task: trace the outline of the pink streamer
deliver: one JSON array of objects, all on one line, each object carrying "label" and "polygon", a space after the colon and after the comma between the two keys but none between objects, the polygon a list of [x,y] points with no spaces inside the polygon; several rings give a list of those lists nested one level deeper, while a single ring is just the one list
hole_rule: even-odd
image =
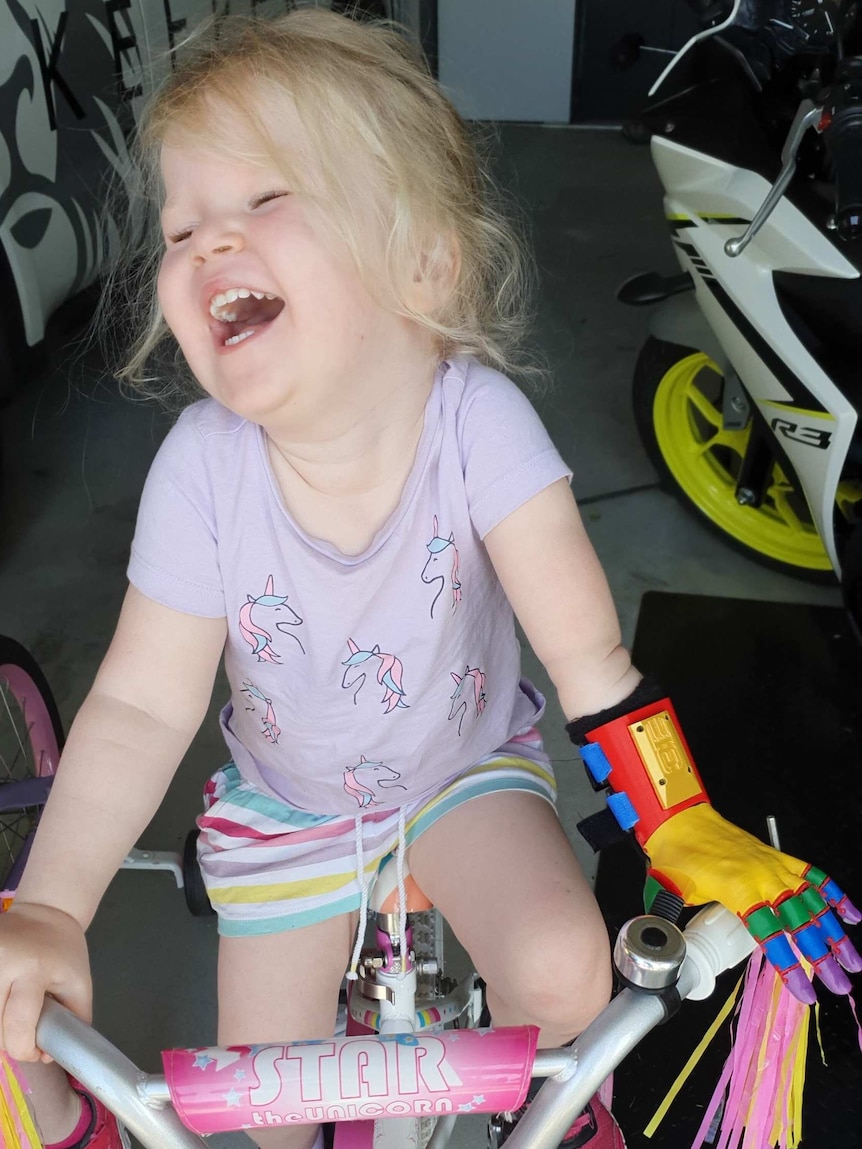
[{"label": "pink streamer", "polygon": [[[775,973],[759,948],[750,958],[740,999],[735,1011],[735,1039],[691,1149],[701,1149],[725,1101],[716,1149],[774,1149],[787,1149],[787,1131],[790,1115],[792,1073],[784,1068],[788,1057],[805,1056],[805,1050],[800,1048],[801,1026],[806,1008],[782,986],[777,999],[774,1018],[770,1016],[776,983]],[[776,1115],[783,1117],[777,1141],[771,1137]],[[860,1025],[859,1034],[862,1048],[862,1029]]]}]

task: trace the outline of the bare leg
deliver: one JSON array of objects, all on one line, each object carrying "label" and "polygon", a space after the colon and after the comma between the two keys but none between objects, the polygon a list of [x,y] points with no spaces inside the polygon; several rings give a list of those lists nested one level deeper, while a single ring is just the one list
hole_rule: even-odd
[{"label": "bare leg", "polygon": [[[220,939],[218,979],[219,1005],[219,1045],[230,1045],[293,1041],[327,1037],[334,1033],[339,989],[353,943],[357,914],[343,915],[309,927],[254,937],[224,937]],[[287,1129],[255,1131],[254,1139],[262,1149],[311,1149],[319,1126],[298,1126]]]},{"label": "bare leg", "polygon": [[71,1088],[64,1070],[55,1063],[34,1062],[20,1065],[20,1070],[33,1091],[29,1099],[43,1144],[48,1145],[65,1140],[71,1134],[79,1120],[81,1112],[81,1099]]},{"label": "bare leg", "polygon": [[419,885],[440,909],[487,983],[489,1008],[495,1025],[534,1024],[541,1028],[540,1047],[557,1047],[580,1033],[608,1002],[612,985],[609,939],[600,911],[552,806],[537,796],[516,792],[500,792],[465,802],[435,823],[409,849],[409,866]]}]

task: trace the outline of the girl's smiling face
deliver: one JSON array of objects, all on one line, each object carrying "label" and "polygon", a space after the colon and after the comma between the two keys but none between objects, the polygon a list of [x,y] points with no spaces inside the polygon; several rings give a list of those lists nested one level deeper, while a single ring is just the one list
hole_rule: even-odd
[{"label": "girl's smiling face", "polygon": [[237,159],[169,137],[161,150],[165,200],[161,219],[166,245],[158,281],[159,302],[166,320],[201,387],[228,408],[278,434],[310,440],[344,432],[386,396],[381,379],[391,364],[419,349],[428,357],[427,335],[371,298],[348,248],[333,235],[307,196],[293,193],[275,166]]}]

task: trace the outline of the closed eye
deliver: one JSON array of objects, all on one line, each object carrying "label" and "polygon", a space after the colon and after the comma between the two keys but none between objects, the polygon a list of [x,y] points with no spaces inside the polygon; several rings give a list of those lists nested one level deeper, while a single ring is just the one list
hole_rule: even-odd
[{"label": "closed eye", "polygon": [[188,228],[177,232],[169,233],[166,237],[167,243],[173,245],[180,243],[190,237],[192,233],[192,229]]},{"label": "closed eye", "polygon": [[250,202],[250,206],[252,210],[262,206],[267,203],[277,199],[285,197],[290,194],[287,190],[281,189],[274,189],[255,196]]}]

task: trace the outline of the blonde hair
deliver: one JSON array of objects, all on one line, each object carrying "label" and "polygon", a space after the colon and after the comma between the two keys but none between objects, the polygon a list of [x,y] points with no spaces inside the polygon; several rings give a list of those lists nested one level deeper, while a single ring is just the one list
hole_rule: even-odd
[{"label": "blonde hair", "polygon": [[[465,353],[507,373],[529,374],[533,368],[519,350],[527,326],[532,264],[521,236],[502,208],[500,195],[466,127],[406,38],[391,25],[363,23],[308,6],[276,20],[236,17],[213,21],[189,40],[141,119],[136,145],[141,189],[151,206],[160,200],[159,151],[169,135],[251,162],[274,162],[292,181],[291,187],[314,198],[329,224],[350,249],[367,287],[383,305],[430,330],[441,357]],[[137,334],[118,376],[137,391],[166,398],[174,389],[179,358],[175,345],[171,383],[154,375],[150,363],[170,337],[156,299],[155,284],[162,248],[161,236],[121,274]],[[301,126],[301,143],[309,149],[315,174],[277,145],[268,124],[279,121],[279,102],[287,99]],[[414,277],[417,266],[428,279],[446,282],[445,303],[425,313],[408,305],[405,276]],[[225,138],[225,115],[244,126],[239,138]]]}]

